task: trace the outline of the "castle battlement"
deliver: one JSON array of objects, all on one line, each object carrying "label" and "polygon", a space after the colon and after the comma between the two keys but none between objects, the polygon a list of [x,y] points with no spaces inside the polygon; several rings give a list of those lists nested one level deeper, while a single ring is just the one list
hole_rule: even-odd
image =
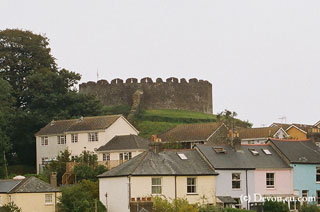
[{"label": "castle battlement", "polygon": [[170,83],[177,84],[196,84],[196,83],[208,85],[208,84],[211,85],[211,83],[205,80],[199,80],[195,78],[192,78],[188,81],[184,78],[179,79],[174,77],[167,78],[164,82],[162,78],[157,78],[155,82],[151,79],[153,78],[146,77],[144,79],[143,77],[140,81],[136,78],[129,78],[125,80],[125,81],[119,78],[113,79],[110,83],[106,80],[100,80],[96,82],[90,81],[86,83],[82,83],[80,86],[82,87],[100,85],[123,85],[125,86],[127,84],[157,84],[162,83],[166,84]]},{"label": "castle battlement", "polygon": [[99,80],[98,82],[88,81],[90,82],[80,84],[79,89],[81,93],[92,94],[98,97],[99,100],[107,106],[127,105],[132,106],[133,102],[133,95],[138,89],[142,91],[140,107],[144,109],[176,109],[194,111],[198,112],[211,113],[213,112],[212,99],[212,84],[205,80],[199,80],[195,78],[192,78],[187,81],[184,77],[180,79],[173,77],[167,78],[165,81],[158,77],[155,82],[150,77],[146,77],[139,80],[136,78],[127,78],[125,81],[119,78],[114,79],[109,82],[106,80]]}]

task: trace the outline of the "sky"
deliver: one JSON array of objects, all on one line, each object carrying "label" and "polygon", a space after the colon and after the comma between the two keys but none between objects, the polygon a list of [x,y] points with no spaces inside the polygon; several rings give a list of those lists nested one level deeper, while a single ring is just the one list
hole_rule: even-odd
[{"label": "sky", "polygon": [[[94,0],[90,1],[78,0],[57,0],[53,1],[33,0],[1,0],[0,29],[13,28],[28,30],[47,36],[50,40],[50,47],[59,67],[82,74],[82,82],[97,81],[97,71],[100,79],[111,80],[115,78],[126,79],[132,77],[138,78],[149,77],[153,79],[174,77],[187,79],[194,78],[207,80],[213,84],[213,96],[214,114],[226,109],[237,112],[240,119],[248,120],[256,127],[267,126],[274,122],[313,124],[320,120],[320,100],[319,96],[320,62],[320,0],[162,0]],[[286,120],[278,119],[286,116]]]}]

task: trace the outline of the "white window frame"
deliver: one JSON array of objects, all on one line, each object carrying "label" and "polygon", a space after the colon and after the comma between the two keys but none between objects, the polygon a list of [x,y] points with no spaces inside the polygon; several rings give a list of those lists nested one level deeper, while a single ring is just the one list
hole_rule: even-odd
[{"label": "white window frame", "polygon": [[88,142],[95,142],[99,141],[98,134],[98,132],[91,132],[89,133],[88,134]]},{"label": "white window frame", "polygon": [[[157,195],[162,194],[162,178],[160,177],[152,177],[151,180],[151,192],[153,195]],[[154,182],[154,180],[156,180],[159,182]]]},{"label": "white window frame", "polygon": [[71,143],[78,143],[78,134],[76,133],[72,133],[71,136]]},{"label": "white window frame", "polygon": [[126,161],[131,159],[132,157],[132,152],[123,152],[119,153],[119,160],[122,161]]},{"label": "white window frame", "polygon": [[[266,175],[266,188],[269,189],[275,189],[275,173],[273,172],[267,172]],[[268,178],[267,175],[269,174],[273,174],[273,178]],[[273,185],[268,185],[268,181],[272,182],[273,180]]]},{"label": "white window frame", "polygon": [[[197,178],[195,177],[187,177],[187,194],[197,194]],[[192,179],[193,181],[194,182],[190,184],[189,181],[189,179]],[[192,188],[190,189],[194,191],[191,191],[189,193],[189,188]]]},{"label": "white window frame", "polygon": [[40,139],[40,145],[43,146],[47,146],[48,144],[48,136],[41,136]]},{"label": "white window frame", "polygon": [[110,153],[103,153],[103,161],[110,161]]},{"label": "white window frame", "polygon": [[320,185],[320,167],[316,167],[316,183],[319,183]]},{"label": "white window frame", "polygon": [[319,207],[320,205],[320,190],[317,190],[316,193],[316,203]]},{"label": "white window frame", "polygon": [[[233,190],[237,190],[241,189],[241,173],[237,172],[238,173],[232,173],[232,177],[231,175],[232,179],[232,188]],[[239,188],[234,188],[233,186],[233,182],[239,182]],[[233,175],[239,175],[239,179],[234,179]]]},{"label": "white window frame", "polygon": [[62,145],[66,144],[66,135],[58,135],[57,138],[57,142],[60,146],[60,143]]},{"label": "white window frame", "polygon": [[53,203],[53,194],[45,194],[45,205],[52,205]]}]

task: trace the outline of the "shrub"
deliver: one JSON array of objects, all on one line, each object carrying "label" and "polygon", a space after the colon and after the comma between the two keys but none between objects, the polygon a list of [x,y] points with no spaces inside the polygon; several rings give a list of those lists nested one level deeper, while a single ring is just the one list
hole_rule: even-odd
[{"label": "shrub", "polygon": [[95,202],[97,202],[97,211],[99,212],[103,212],[107,211],[103,204],[99,201],[99,189],[98,182],[93,182],[89,180],[84,180],[80,182],[82,183],[71,185],[73,186],[66,186],[62,187],[62,194],[59,198],[60,202],[58,203],[59,211],[62,212],[88,212],[95,211]]},{"label": "shrub", "polygon": [[232,208],[227,208],[223,211],[226,212],[248,212],[249,210],[240,209]]},{"label": "shrub", "polygon": [[265,212],[289,212],[289,210],[288,205],[282,202],[272,201],[271,201],[268,200],[264,202],[264,204],[263,208]]},{"label": "shrub", "polygon": [[300,212],[320,212],[320,208],[315,205],[302,205],[300,209]]},{"label": "shrub", "polygon": [[195,205],[189,204],[187,200],[185,199],[178,198],[171,201],[171,202],[167,199],[163,199],[160,197],[154,197],[153,200],[153,211],[156,212],[198,212],[197,206]]},{"label": "shrub", "polygon": [[16,203],[11,202],[7,204],[2,206],[0,209],[0,212],[21,212],[21,209],[16,205],[14,204]]},{"label": "shrub", "polygon": [[223,212],[224,210],[224,209],[213,206],[205,205],[203,205],[199,207],[198,212]]}]

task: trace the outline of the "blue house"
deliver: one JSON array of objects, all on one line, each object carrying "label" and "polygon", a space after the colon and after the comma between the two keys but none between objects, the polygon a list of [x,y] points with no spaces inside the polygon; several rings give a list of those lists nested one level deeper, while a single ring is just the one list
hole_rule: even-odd
[{"label": "blue house", "polygon": [[296,193],[301,197],[315,197],[315,203],[320,207],[320,148],[314,144],[311,140],[289,140],[269,139],[268,141],[278,154],[293,168],[294,172],[294,188]]}]

